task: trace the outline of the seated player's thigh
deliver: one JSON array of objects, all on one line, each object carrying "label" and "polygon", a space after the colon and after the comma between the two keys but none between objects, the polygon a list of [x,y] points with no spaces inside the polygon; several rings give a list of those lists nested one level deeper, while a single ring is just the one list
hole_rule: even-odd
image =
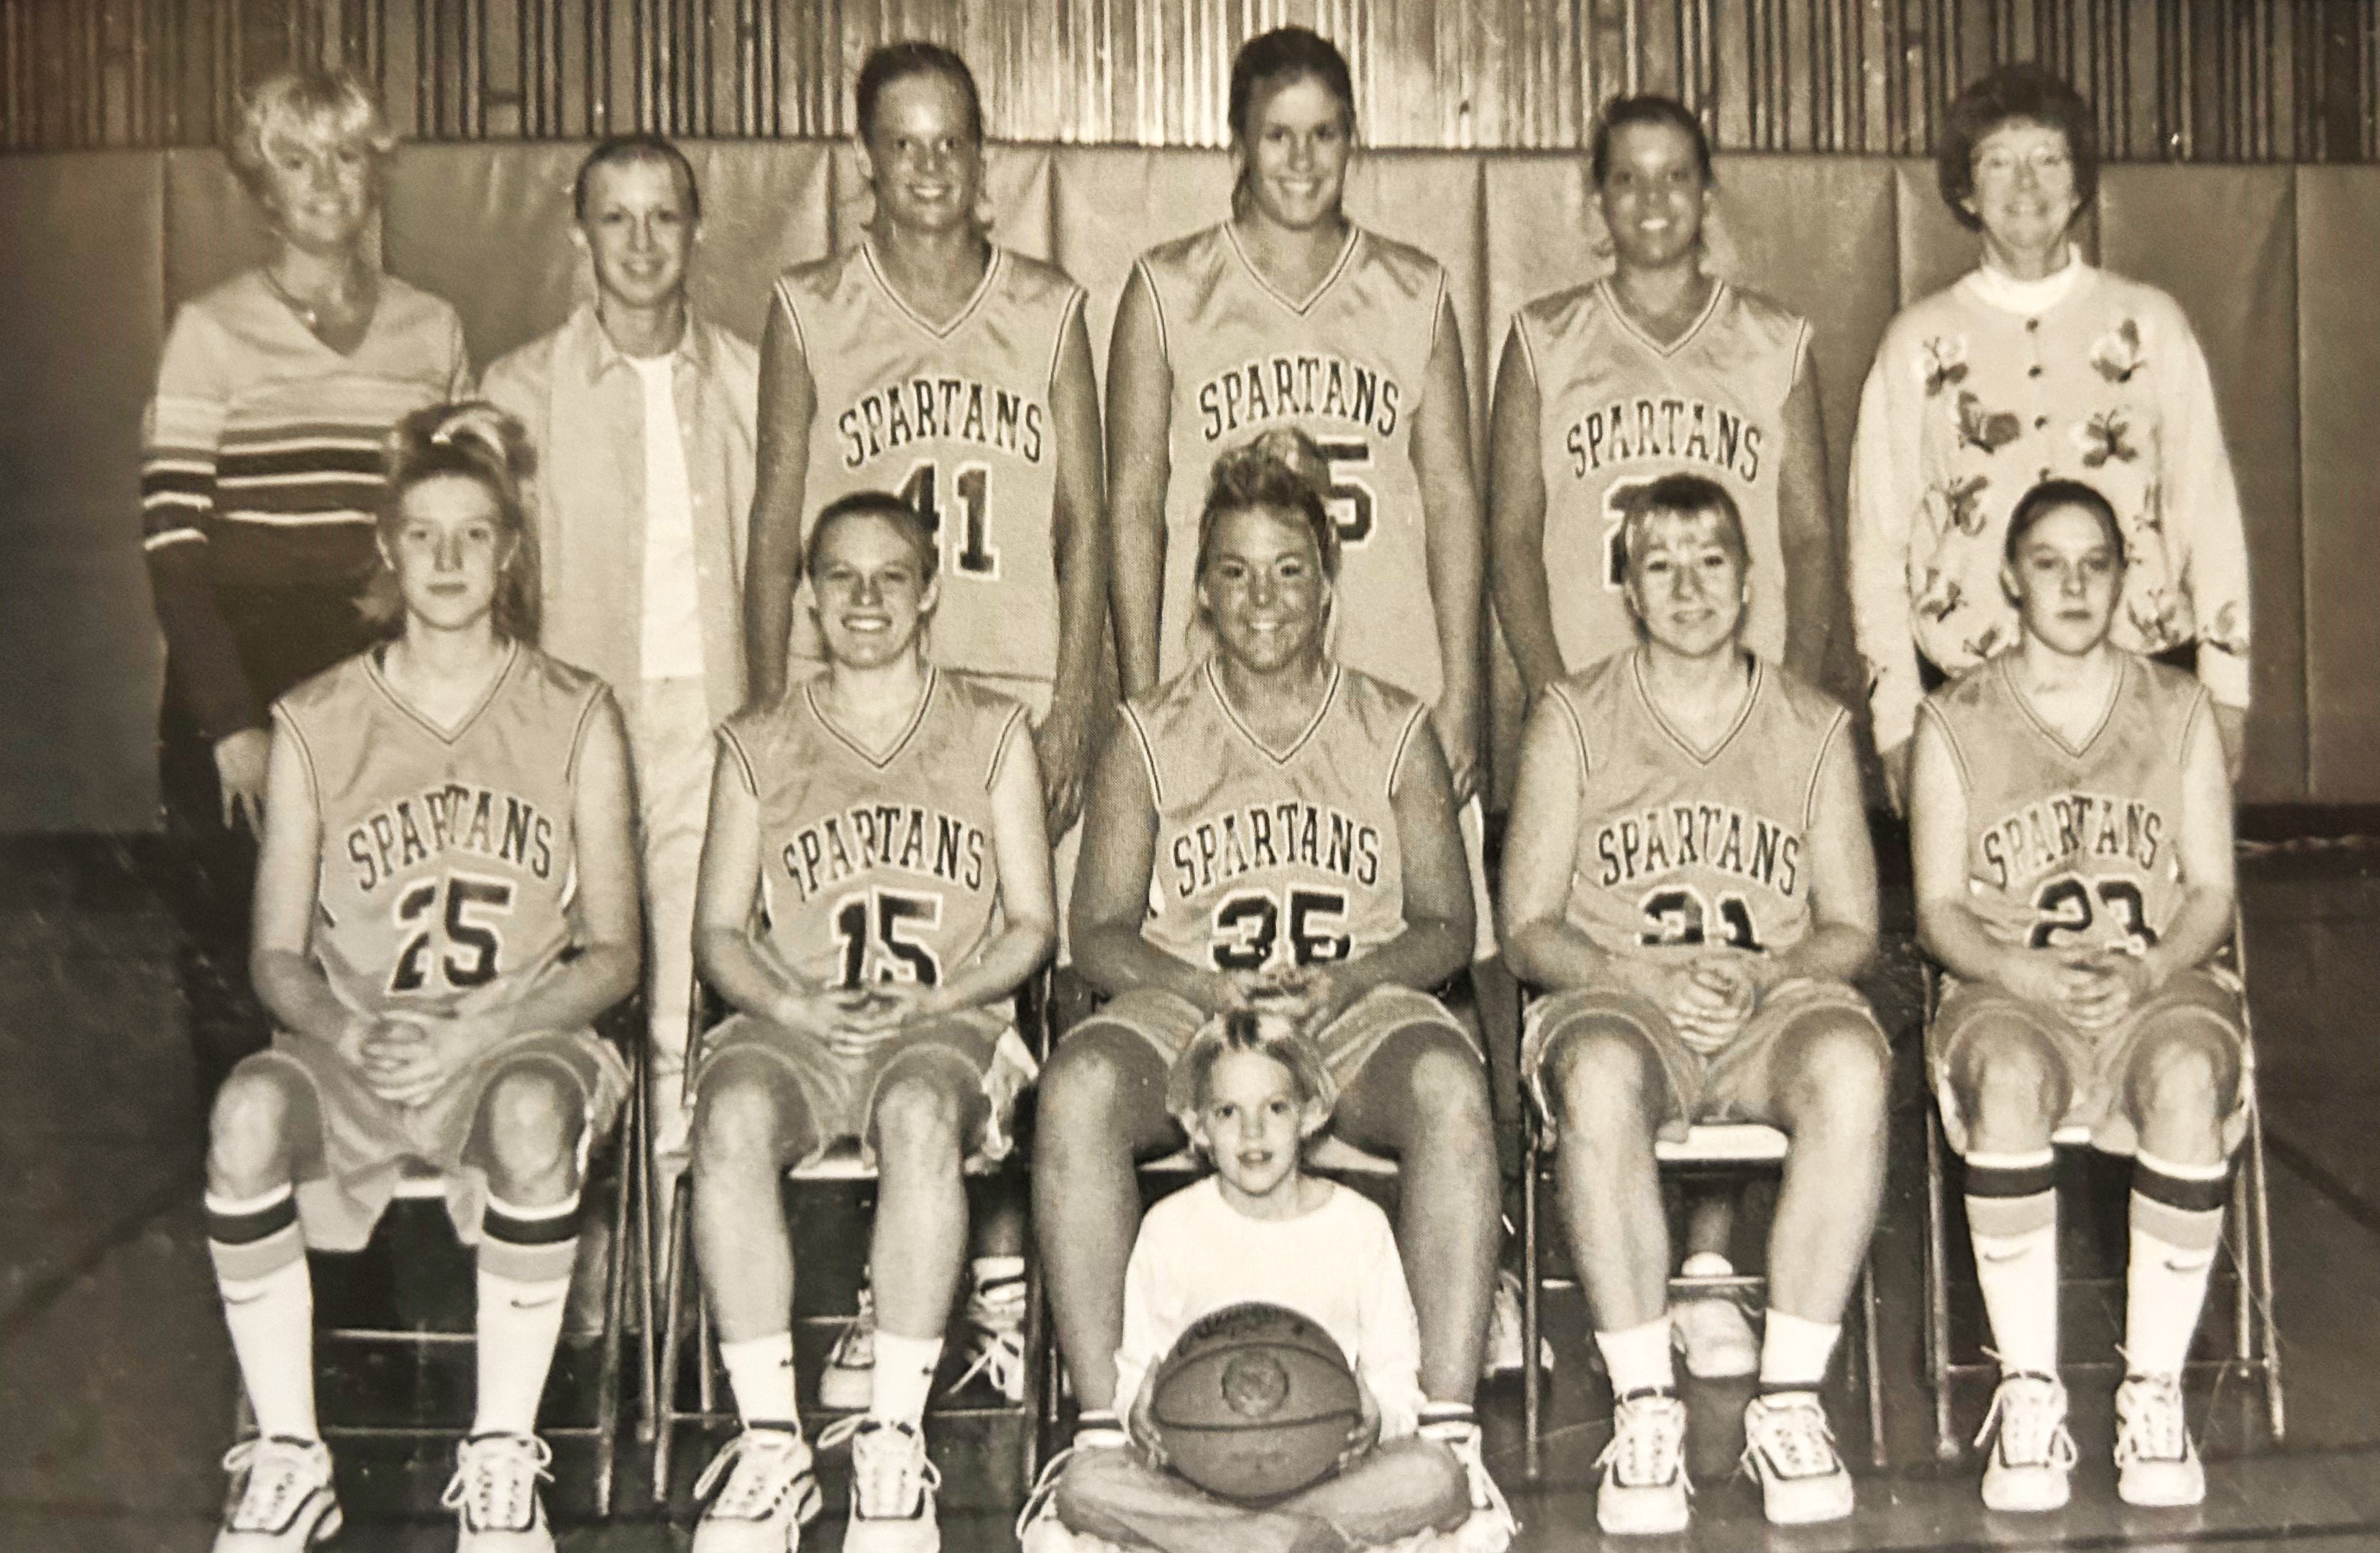
[{"label": "seated player's thigh", "polygon": [[1533,1002],[1524,1022],[1523,1074],[1551,1132],[1558,1136],[1614,1131],[1649,1140],[1659,1131],[1682,1127],[1691,1098],[1699,1088],[1697,1062],[1658,1008],[1635,992],[1600,989],[1573,989]]},{"label": "seated player's thigh", "polygon": [[1846,985],[1813,982],[1789,988],[1756,1010],[1734,1041],[1712,1059],[1704,1105],[1714,1116],[1767,1123],[1787,1130],[1828,1112],[1882,1124],[1890,1061],[1889,1045],[1864,1000]]},{"label": "seated player's thigh", "polygon": [[1490,1126],[1486,1065],[1475,1037],[1433,997],[1410,989],[1387,987],[1373,989],[1313,1037],[1341,1097],[1330,1124],[1348,1143],[1375,1151],[1400,1152],[1421,1132],[1449,1123],[1475,1122],[1484,1134]]},{"label": "seated player's thigh", "polygon": [[991,1059],[990,1044],[962,1032],[929,1029],[899,1037],[878,1071],[868,1107],[865,1136],[873,1151],[888,1164],[917,1152],[938,1154],[948,1148],[961,1161],[982,1142],[991,1110],[983,1081]]},{"label": "seated player's thigh", "polygon": [[1142,1157],[1181,1147],[1184,1137],[1165,1107],[1167,1074],[1205,1018],[1189,1001],[1161,990],[1135,989],[1116,996],[1068,1030],[1045,1065],[1037,1086],[1037,1122],[1041,1148],[1102,1134]]},{"label": "seated player's thigh", "polygon": [[272,1050],[251,1054],[237,1063],[217,1092],[210,1118],[209,1172],[218,1185],[263,1192],[286,1180],[320,1175],[323,1155],[322,1108],[311,1076],[304,1067]]}]

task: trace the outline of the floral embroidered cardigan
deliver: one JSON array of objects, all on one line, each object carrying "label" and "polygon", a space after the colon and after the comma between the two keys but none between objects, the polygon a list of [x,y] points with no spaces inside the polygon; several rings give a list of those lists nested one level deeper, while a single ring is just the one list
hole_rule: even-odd
[{"label": "floral embroidered cardigan", "polygon": [[2248,705],[2249,590],[2243,521],[2204,355],[2179,305],[2158,289],[2094,269],[2037,317],[2010,311],[1987,297],[1973,274],[1904,309],[1890,324],[1864,385],[1851,467],[1849,558],[1855,635],[1870,670],[1876,743],[1887,750],[1909,738],[1921,696],[1917,653],[1953,674],[2014,644],[2018,620],[1998,579],[2007,523],[2016,501],[2039,479],[2065,477],[2088,482],[2107,496],[2123,528],[2131,564],[2112,634],[2118,645],[2148,654],[2196,641],[2199,675],[2218,703]]}]

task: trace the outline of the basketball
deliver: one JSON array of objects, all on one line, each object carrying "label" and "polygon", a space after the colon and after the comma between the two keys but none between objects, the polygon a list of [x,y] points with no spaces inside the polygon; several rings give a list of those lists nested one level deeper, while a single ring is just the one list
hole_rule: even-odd
[{"label": "basketball", "polygon": [[1361,1412],[1358,1383],[1337,1342],[1319,1325],[1291,1309],[1249,1302],[1215,1311],[1190,1327],[1160,1366],[1151,1397],[1155,1426],[1170,1465],[1198,1487],[1235,1502],[1262,1504],[1318,1481],[1333,1468]]}]

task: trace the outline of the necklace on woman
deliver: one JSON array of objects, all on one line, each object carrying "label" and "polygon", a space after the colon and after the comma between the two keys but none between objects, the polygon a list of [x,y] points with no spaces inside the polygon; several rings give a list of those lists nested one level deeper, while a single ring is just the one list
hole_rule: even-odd
[{"label": "necklace on woman", "polygon": [[358,287],[356,299],[334,307],[307,300],[292,291],[267,263],[260,270],[268,287],[293,313],[310,332],[327,342],[334,335],[351,342],[360,335],[359,322],[370,316],[370,301],[368,285]]}]

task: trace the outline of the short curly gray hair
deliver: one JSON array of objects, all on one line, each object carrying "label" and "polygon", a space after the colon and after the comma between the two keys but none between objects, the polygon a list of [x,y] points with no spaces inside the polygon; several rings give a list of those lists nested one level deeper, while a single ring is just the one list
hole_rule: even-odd
[{"label": "short curly gray hair", "polygon": [[242,99],[239,118],[226,151],[231,165],[249,192],[261,198],[268,143],[291,135],[326,139],[334,142],[358,145],[370,152],[377,166],[394,151],[396,142],[372,96],[354,75],[344,70],[298,69],[277,74],[258,84]]}]

